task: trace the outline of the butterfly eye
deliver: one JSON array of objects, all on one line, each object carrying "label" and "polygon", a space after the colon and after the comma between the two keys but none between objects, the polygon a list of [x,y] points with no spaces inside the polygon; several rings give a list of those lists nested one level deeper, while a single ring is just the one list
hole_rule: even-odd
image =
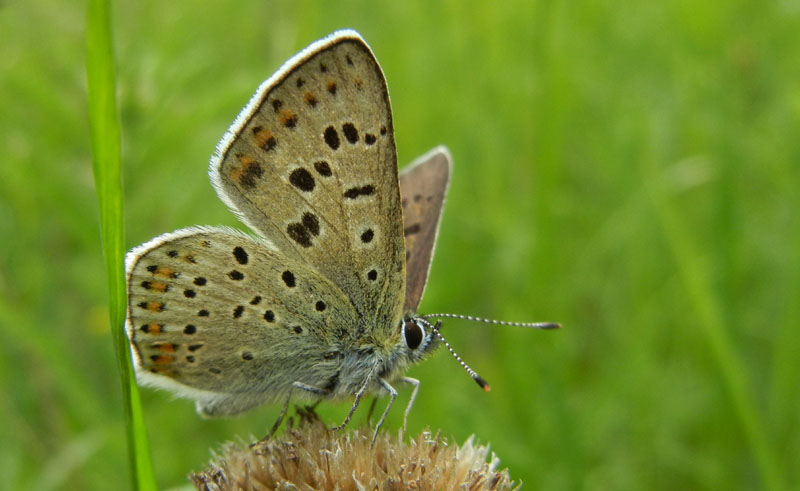
[{"label": "butterfly eye", "polygon": [[413,350],[417,349],[421,344],[425,334],[424,330],[417,323],[409,321],[403,321],[403,329],[406,345]]}]

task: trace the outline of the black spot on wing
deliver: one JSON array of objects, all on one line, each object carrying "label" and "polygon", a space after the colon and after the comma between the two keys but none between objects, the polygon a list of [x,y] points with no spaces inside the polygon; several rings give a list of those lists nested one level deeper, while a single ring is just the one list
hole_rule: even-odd
[{"label": "black spot on wing", "polygon": [[329,177],[333,174],[327,161],[318,161],[313,164],[315,169],[322,177]]},{"label": "black spot on wing", "polygon": [[[240,169],[234,171],[232,178],[237,179],[241,187],[247,189],[251,189],[255,187],[258,179],[262,177],[264,173],[261,163],[256,160],[252,157],[242,154],[235,155],[242,165]],[[255,136],[256,142],[260,144],[262,139],[269,139],[265,135],[270,133],[266,130],[261,130]]]},{"label": "black spot on wing", "polygon": [[340,145],[340,141],[338,133],[334,127],[330,126],[325,129],[323,136],[325,142],[332,150],[337,150]]},{"label": "black spot on wing", "polygon": [[350,144],[356,144],[359,140],[359,135],[357,130],[352,123],[346,123],[342,126],[342,130],[347,140]]},{"label": "black spot on wing", "polygon": [[343,197],[350,199],[355,199],[361,196],[368,196],[374,194],[375,190],[374,186],[370,184],[358,187],[351,188],[344,192]]},{"label": "black spot on wing", "polygon": [[290,223],[287,227],[287,233],[291,239],[303,247],[307,248],[312,246],[312,236],[318,236],[320,232],[320,225],[318,217],[314,214],[310,212],[305,212],[302,216],[299,222]]},{"label": "black spot on wing", "polygon": [[[277,145],[277,140],[271,131],[260,126],[255,126],[252,130],[256,145],[266,152],[273,150]],[[261,178],[261,175],[256,176]]]},{"label": "black spot on wing", "polygon": [[140,283],[141,287],[147,290],[154,290],[162,293],[166,293],[170,290],[170,286],[162,282],[154,282],[145,280]]},{"label": "black spot on wing", "polygon": [[318,102],[318,101],[315,95],[311,92],[307,91],[304,95],[304,99],[305,101],[309,106],[313,108],[317,106]]},{"label": "black spot on wing", "polygon": [[311,192],[315,187],[315,180],[309,171],[301,167],[292,171],[289,177],[289,180],[292,185],[298,189],[305,192]]},{"label": "black spot on wing", "polygon": [[312,246],[311,237],[308,229],[301,223],[292,223],[287,226],[287,233],[289,237],[302,247],[307,248]]},{"label": "black spot on wing", "polygon": [[232,252],[235,258],[238,263],[244,265],[248,263],[248,255],[246,251],[241,247],[237,246],[233,250]]},{"label": "black spot on wing", "polygon": [[286,110],[281,113],[280,120],[282,124],[286,127],[291,129],[296,127],[298,120],[297,114],[294,113],[288,110]]},{"label": "black spot on wing", "polygon": [[320,225],[317,216],[309,212],[305,212],[302,217],[302,223],[305,228],[314,236],[318,236],[320,231]]}]

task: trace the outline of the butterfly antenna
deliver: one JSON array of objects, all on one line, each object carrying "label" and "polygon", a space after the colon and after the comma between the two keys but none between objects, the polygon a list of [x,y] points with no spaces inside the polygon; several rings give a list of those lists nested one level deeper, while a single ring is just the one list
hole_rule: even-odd
[{"label": "butterfly antenna", "polygon": [[517,322],[503,321],[483,318],[466,315],[442,313],[437,314],[427,314],[420,317],[426,320],[434,318],[448,318],[472,321],[505,326],[511,326],[531,328],[542,329],[558,329],[562,327],[559,323],[545,322]]},{"label": "butterfly antenna", "polygon": [[467,365],[460,356],[456,353],[448,342],[443,336],[440,331],[441,321],[437,321],[435,325],[432,324],[423,317],[415,317],[414,320],[421,323],[433,331],[459,363],[485,392],[490,392],[490,385],[476,372]]}]

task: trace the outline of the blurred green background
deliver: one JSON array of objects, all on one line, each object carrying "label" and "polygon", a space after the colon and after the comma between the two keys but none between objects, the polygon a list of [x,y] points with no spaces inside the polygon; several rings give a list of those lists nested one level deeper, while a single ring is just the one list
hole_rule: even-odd
[{"label": "blurred green background", "polygon": [[[444,350],[409,373],[423,381],[409,430],[440,429],[459,443],[475,432],[530,489],[748,489],[800,485],[800,62],[800,1],[647,2],[441,2],[119,2],[113,15],[125,178],[127,243],[130,248],[160,233],[195,224],[239,225],[210,188],[205,168],[213,147],[257,86],[297,50],[338,28],[354,27],[369,41],[385,71],[392,99],[401,166],[435,145],[446,144],[454,156],[454,174],[423,312],[456,312],[504,319],[560,321],[565,329],[550,333],[448,321],[444,330],[460,355],[493,385],[485,395]],[[111,340],[88,132],[85,69],[85,5],[81,2],[35,0],[0,4],[0,476],[6,489],[106,489],[126,485],[127,463],[121,394]],[[238,420],[208,421],[196,417],[192,404],[153,390],[142,390],[157,477],[162,488],[183,485],[188,471],[201,469],[222,442],[263,434],[280,408],[268,406]],[[320,405],[325,420],[339,421],[350,405]],[[398,429],[403,410],[391,413],[388,430]],[[397,403],[402,407],[411,391],[404,387]]]}]

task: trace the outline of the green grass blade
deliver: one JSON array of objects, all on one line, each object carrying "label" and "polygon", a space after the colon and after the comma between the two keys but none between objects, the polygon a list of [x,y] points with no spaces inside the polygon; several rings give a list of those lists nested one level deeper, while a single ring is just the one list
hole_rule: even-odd
[{"label": "green grass blade", "polygon": [[775,456],[767,438],[767,432],[756,406],[755,398],[747,373],[725,328],[719,299],[715,295],[709,279],[710,274],[699,247],[692,238],[670,201],[666,191],[651,171],[647,178],[647,188],[653,202],[657,216],[671,250],[682,282],[698,316],[697,321],[720,371],[722,381],[729,395],[734,412],[739,420],[744,435],[748,443],[765,489],[776,490],[785,489]]},{"label": "green grass blade", "polygon": [[121,183],[120,138],[116,102],[115,76],[111,40],[109,4],[108,0],[90,0],[88,4],[87,21],[87,68],[89,112],[94,166],[94,176],[100,212],[103,248],[108,278],[109,306],[113,340],[120,370],[126,418],[132,485],[134,489],[156,489],[146,430],[144,426],[139,395],[130,363],[129,353],[123,329],[126,302],[124,264],[123,196]]}]

